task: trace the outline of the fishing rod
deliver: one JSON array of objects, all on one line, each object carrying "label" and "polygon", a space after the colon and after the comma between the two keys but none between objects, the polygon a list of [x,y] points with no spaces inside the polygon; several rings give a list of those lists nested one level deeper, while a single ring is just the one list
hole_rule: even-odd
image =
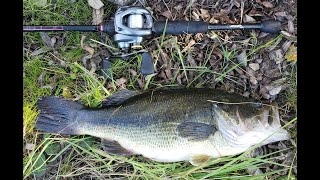
[{"label": "fishing rod", "polygon": [[[148,10],[142,7],[130,6],[123,6],[118,9],[115,14],[113,20],[110,21],[104,24],[96,25],[77,25],[55,26],[23,26],[23,31],[26,32],[60,31],[73,31],[96,32],[103,32],[113,36],[113,38],[120,50],[119,54],[114,54],[113,58],[117,57],[125,60],[133,54],[142,53],[141,74],[146,75],[154,73],[154,69],[151,54],[146,50],[141,50],[142,46],[140,45],[144,38],[153,34],[160,35],[164,32],[171,35],[205,33],[214,30],[259,30],[266,33],[279,33],[281,29],[281,22],[274,20],[268,20],[253,24],[211,24],[201,21],[165,21],[153,22],[152,16]],[[102,62],[102,69],[105,73],[110,66],[109,58]]]}]

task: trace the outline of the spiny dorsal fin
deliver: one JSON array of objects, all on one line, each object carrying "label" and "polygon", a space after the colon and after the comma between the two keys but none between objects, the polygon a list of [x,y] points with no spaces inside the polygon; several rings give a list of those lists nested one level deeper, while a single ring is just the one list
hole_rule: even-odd
[{"label": "spiny dorsal fin", "polygon": [[189,161],[193,166],[199,166],[207,162],[211,157],[207,155],[193,155]]},{"label": "spiny dorsal fin", "polygon": [[110,154],[115,155],[124,156],[128,156],[133,155],[133,153],[124,148],[116,141],[109,140],[105,139],[101,139],[101,144],[103,148],[103,150]]},{"label": "spiny dorsal fin", "polygon": [[125,101],[126,100],[134,96],[141,94],[143,92],[129,90],[125,89],[124,89],[110,95],[106,100],[102,101],[102,107],[104,107],[112,105],[119,105]]},{"label": "spiny dorsal fin", "polygon": [[199,141],[206,140],[210,135],[215,133],[217,131],[215,127],[213,125],[209,125],[204,123],[192,122],[184,122],[177,126],[177,131],[179,135],[180,136],[186,138],[191,141]]}]

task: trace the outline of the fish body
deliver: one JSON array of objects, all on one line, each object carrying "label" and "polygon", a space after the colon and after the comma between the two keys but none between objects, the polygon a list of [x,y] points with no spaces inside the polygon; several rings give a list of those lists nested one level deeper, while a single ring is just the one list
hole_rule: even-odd
[{"label": "fish body", "polygon": [[85,134],[101,138],[104,149],[111,154],[124,155],[140,155],[159,162],[167,162],[188,161],[196,166],[209,159],[238,154],[247,150],[251,147],[260,143],[262,145],[288,139],[289,135],[287,131],[281,128],[279,114],[275,106],[265,106],[254,100],[238,95],[214,89],[174,89],[172,90],[156,90],[142,93],[126,90],[116,93],[103,102],[102,108],[92,109],[85,107],[78,103],[54,96],[44,97],[38,101],[38,107],[41,111],[38,118],[37,128],[44,131],[61,134]]}]

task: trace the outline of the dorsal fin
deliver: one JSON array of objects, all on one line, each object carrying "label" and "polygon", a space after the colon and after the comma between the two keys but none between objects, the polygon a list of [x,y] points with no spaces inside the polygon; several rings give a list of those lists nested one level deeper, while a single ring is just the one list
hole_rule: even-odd
[{"label": "dorsal fin", "polygon": [[124,89],[114,93],[107,98],[106,100],[102,101],[102,107],[104,107],[112,105],[119,105],[125,101],[126,100],[134,96],[141,94],[143,92],[137,91],[136,91]]}]

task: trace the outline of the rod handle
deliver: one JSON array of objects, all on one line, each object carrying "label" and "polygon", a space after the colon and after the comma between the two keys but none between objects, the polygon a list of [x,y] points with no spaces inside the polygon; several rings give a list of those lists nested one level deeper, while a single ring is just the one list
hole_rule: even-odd
[{"label": "rod handle", "polygon": [[272,20],[265,20],[267,21],[263,21],[261,22],[261,26],[260,30],[263,32],[268,33],[279,33],[281,30],[281,23],[280,21]]},{"label": "rod handle", "polygon": [[166,34],[176,35],[181,34],[187,34],[204,33],[208,31],[208,23],[201,21],[169,21],[167,22],[166,31],[165,28],[166,23],[165,21],[161,21],[159,22],[155,22],[153,28],[153,32],[157,34],[162,34],[164,30]]}]

